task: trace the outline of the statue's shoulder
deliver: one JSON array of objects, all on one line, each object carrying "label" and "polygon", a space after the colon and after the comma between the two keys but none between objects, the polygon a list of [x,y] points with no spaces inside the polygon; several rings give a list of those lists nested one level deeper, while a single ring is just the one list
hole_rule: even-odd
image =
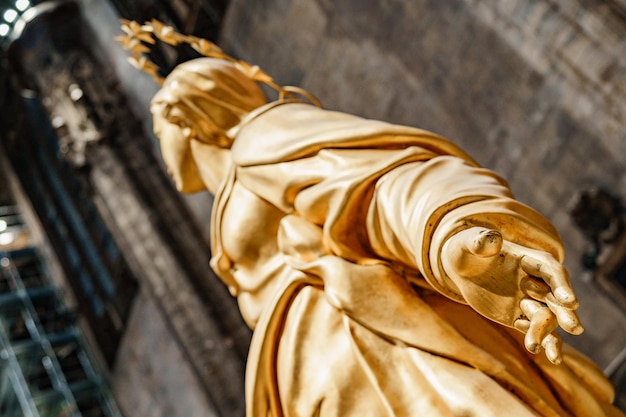
[{"label": "statue's shoulder", "polygon": [[239,166],[265,164],[305,157],[320,149],[319,145],[330,141],[339,142],[343,141],[347,138],[346,129],[357,129],[366,120],[349,114],[321,109],[313,105],[299,102],[275,102],[262,107],[251,113],[243,123],[232,149],[233,158]]},{"label": "statue's shoulder", "polygon": [[258,109],[243,123],[232,148],[233,161],[239,166],[263,165],[311,157],[321,150],[332,148],[339,149],[378,148],[383,149],[416,146],[427,147],[437,153],[458,155],[468,159],[467,155],[446,139],[427,131],[412,127],[396,125],[380,121],[367,119],[346,113],[323,109],[309,104],[297,102],[272,103]]}]

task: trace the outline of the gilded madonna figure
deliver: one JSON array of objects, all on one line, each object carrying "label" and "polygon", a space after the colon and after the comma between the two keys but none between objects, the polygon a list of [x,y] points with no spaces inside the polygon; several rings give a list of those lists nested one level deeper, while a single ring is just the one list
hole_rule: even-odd
[{"label": "gilded madonna figure", "polygon": [[184,193],[207,189],[216,196],[211,216],[212,267],[236,298],[245,321],[254,330],[246,373],[246,404],[248,417],[312,416],[623,416],[612,404],[614,389],[592,362],[560,340],[556,327],[577,335],[583,330],[575,311],[578,304],[563,265],[563,247],[555,228],[539,213],[515,200],[503,178],[477,165],[466,153],[441,136],[416,128],[394,125],[327,110],[289,95],[270,102],[246,67],[226,59],[201,58],[178,65],[167,77],[152,102],[155,132],[160,141],[162,156],[178,189]]}]

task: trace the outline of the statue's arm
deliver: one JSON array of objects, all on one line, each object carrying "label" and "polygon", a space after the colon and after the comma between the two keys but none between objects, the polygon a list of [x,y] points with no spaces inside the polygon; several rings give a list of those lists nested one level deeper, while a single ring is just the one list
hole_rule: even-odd
[{"label": "statue's arm", "polygon": [[478,312],[495,322],[518,329],[526,334],[525,344],[528,350],[535,353],[544,348],[549,359],[555,363],[561,360],[561,341],[554,331],[559,324],[565,331],[576,334],[583,330],[574,311],[577,307],[577,301],[562,263],[562,247],[557,233],[545,218],[513,198],[505,182],[490,171],[468,165],[457,157],[434,157],[428,162],[403,165],[380,178],[370,206],[367,223],[371,247],[384,258],[415,266],[432,286],[446,296],[469,305]]},{"label": "statue's arm", "polygon": [[[557,323],[566,331],[576,333],[582,330],[575,314],[576,301],[562,266],[563,250],[559,237],[553,227],[543,216],[514,199],[505,181],[491,171],[477,167],[459,157],[438,155],[423,148],[415,147],[400,150],[354,149],[325,149],[310,157],[270,164],[242,167],[237,170],[237,178],[245,186],[286,213],[296,213],[310,222],[322,227],[325,245],[330,252],[349,260],[358,260],[373,256],[417,270],[435,290],[459,302],[464,303],[495,322],[521,330],[527,334],[526,346],[531,352],[542,346],[547,349],[548,357],[557,363],[560,359],[560,340],[554,331]],[[482,271],[459,268],[461,264],[483,266],[487,263],[476,254],[466,250],[467,236],[461,232],[479,234],[484,229],[497,233],[502,239],[501,250]],[[529,259],[543,266],[534,272],[530,267]],[[554,279],[544,273],[548,270],[560,271]],[[499,265],[500,255],[510,261]],[[525,275],[531,275],[534,280],[525,280]],[[497,277],[490,280],[482,279],[491,276]]]}]

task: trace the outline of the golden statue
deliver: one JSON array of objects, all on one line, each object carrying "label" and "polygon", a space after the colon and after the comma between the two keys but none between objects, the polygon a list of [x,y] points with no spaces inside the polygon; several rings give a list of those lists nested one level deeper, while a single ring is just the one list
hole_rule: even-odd
[{"label": "golden statue", "polygon": [[[583,331],[576,313],[577,301],[562,263],[563,249],[556,230],[542,215],[514,199],[504,179],[476,164],[467,154],[445,139],[427,131],[370,120],[324,109],[296,97],[292,89],[277,86],[259,69],[225,56],[209,54],[218,58],[200,58],[179,65],[164,81],[152,104],[155,132],[160,140],[162,156],[180,192],[194,192],[207,189],[216,196],[211,219],[212,267],[237,299],[243,317],[254,331],[247,364],[246,389],[248,417],[285,416],[624,416],[611,405],[614,390],[599,370],[584,356],[560,342],[556,327],[576,335]],[[126,42],[139,33],[182,37],[155,23],[132,27],[125,21]],[[268,102],[257,80],[278,89],[280,99]]]}]

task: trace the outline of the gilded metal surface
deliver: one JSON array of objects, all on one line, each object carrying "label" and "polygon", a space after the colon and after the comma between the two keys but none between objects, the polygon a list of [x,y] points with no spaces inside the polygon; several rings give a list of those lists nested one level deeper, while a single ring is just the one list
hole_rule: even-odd
[{"label": "gilded metal surface", "polygon": [[423,130],[368,120],[288,99],[267,103],[259,87],[232,62],[206,57],[182,64],[166,78],[151,107],[165,162],[179,190],[191,193],[207,187],[216,197],[212,215],[212,266],[238,300],[242,315],[254,331],[246,378],[248,416],[383,416],[622,416],[612,405],[613,389],[598,369],[586,358],[561,342],[556,327],[577,335],[583,330],[575,313],[577,302],[563,265],[563,247],[553,226],[537,212],[515,200],[504,180],[473,162],[463,151],[439,136]]}]

